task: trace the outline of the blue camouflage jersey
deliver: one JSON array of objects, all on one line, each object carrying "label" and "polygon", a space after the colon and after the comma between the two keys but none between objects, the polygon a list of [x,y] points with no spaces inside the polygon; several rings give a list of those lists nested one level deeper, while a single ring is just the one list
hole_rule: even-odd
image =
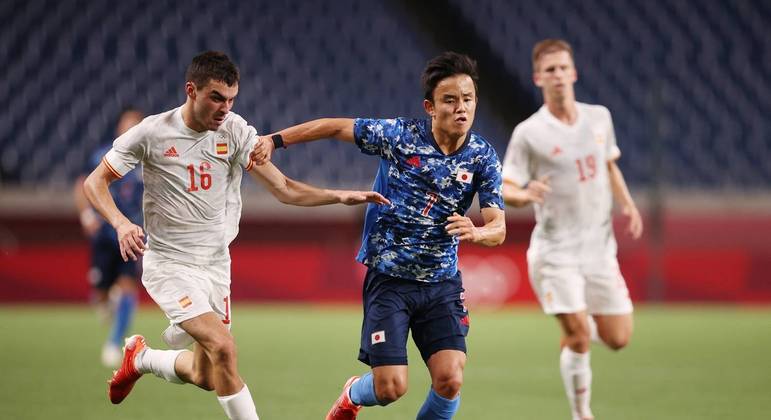
[{"label": "blue camouflage jersey", "polygon": [[[139,226],[143,226],[142,202],[143,194],[143,185],[139,168],[116,180],[110,184],[109,189],[117,207],[131,222]],[[107,240],[117,241],[117,234],[110,224],[103,221],[99,230],[93,239],[94,241]],[[90,166],[88,170],[89,173],[100,164],[102,157],[110,150],[112,144],[99,148],[92,156],[89,162]]]},{"label": "blue camouflage jersey", "polygon": [[356,119],[354,123],[354,135],[356,143],[364,154],[381,156],[381,161],[373,188],[391,201],[391,206],[368,205],[361,247],[357,260],[378,272],[396,277],[427,282],[437,282],[457,274],[457,257],[458,239],[446,232],[447,219],[455,212],[464,216],[472,203],[474,195],[478,192],[480,206],[503,209],[501,165],[493,147],[478,135],[470,133],[463,145],[451,155],[444,155],[432,135],[430,119]]}]

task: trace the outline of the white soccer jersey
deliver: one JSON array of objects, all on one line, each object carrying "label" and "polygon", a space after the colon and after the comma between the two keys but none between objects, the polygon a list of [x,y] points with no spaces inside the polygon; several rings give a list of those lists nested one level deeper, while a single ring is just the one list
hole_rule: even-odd
[{"label": "white soccer jersey", "polygon": [[536,225],[531,238],[528,258],[552,264],[576,264],[615,258],[617,248],[612,229],[611,216],[613,198],[608,173],[607,162],[618,158],[621,154],[617,146],[610,112],[603,106],[577,103],[578,117],[573,125],[565,124],[552,115],[546,106],[518,125],[513,132],[503,164],[503,177],[521,186],[532,180],[548,176],[552,192],[546,194],[543,205],[535,205]]},{"label": "white soccer jersey", "polygon": [[237,114],[231,112],[217,131],[196,132],[185,125],[180,107],[166,112],[148,117],[115,140],[112,148],[103,159],[109,169],[117,176],[121,177],[134,168],[138,163],[142,163],[144,183],[143,212],[149,250],[169,258],[197,265],[204,265],[229,261],[228,245],[236,237],[241,211],[240,185],[244,169],[249,170],[252,165],[249,154],[257,139],[256,130]]}]

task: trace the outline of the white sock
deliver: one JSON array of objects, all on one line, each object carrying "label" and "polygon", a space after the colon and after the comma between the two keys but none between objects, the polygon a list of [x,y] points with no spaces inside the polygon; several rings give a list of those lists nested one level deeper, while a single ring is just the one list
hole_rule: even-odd
[{"label": "white sock", "polygon": [[177,375],[175,369],[175,362],[177,358],[182,352],[187,350],[159,350],[147,348],[135,358],[135,368],[142,373],[151,373],[172,383],[182,384],[184,383]]},{"label": "white sock", "polygon": [[569,347],[565,346],[560,355],[560,369],[567,397],[570,404],[571,412],[574,419],[589,418],[593,417],[590,408],[591,388],[592,374],[590,364],[590,353],[577,353],[572,351]]},{"label": "white sock", "polygon": [[589,315],[588,316],[588,321],[590,336],[590,340],[595,343],[599,343],[603,344],[602,340],[600,338],[598,332],[598,328],[593,316]]},{"label": "white sock", "polygon": [[235,394],[227,396],[217,396],[219,402],[229,419],[234,420],[259,420],[254,402],[246,384],[244,384],[243,388]]}]

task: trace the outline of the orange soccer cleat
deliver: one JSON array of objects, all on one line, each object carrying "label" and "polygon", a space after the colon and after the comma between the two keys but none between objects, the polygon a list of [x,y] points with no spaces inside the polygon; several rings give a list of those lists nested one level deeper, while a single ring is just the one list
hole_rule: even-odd
[{"label": "orange soccer cleat", "polygon": [[354,404],[349,397],[349,392],[352,385],[355,381],[359,379],[359,376],[353,376],[346,381],[341,394],[327,414],[325,420],[355,420],[359,411],[362,407]]},{"label": "orange soccer cleat", "polygon": [[146,348],[145,338],[140,335],[134,335],[125,340],[123,359],[120,368],[114,372],[113,376],[109,382],[108,393],[110,400],[113,404],[119,404],[128,396],[136,382],[143,374],[138,372],[135,366],[135,357]]}]

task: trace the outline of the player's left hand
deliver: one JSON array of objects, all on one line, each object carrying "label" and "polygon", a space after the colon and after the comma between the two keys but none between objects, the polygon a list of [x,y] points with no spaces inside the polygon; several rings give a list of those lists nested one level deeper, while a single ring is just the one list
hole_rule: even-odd
[{"label": "player's left hand", "polygon": [[252,151],[250,153],[250,159],[258,165],[263,165],[270,161],[275,146],[272,140],[269,136],[259,136]]},{"label": "player's left hand", "polygon": [[640,214],[638,210],[635,206],[631,205],[623,206],[622,213],[629,218],[628,226],[627,231],[635,240],[640,238],[642,234],[643,230],[643,222]]},{"label": "player's left hand", "polygon": [[338,196],[340,203],[347,205],[356,205],[366,203],[372,203],[382,205],[391,205],[390,201],[379,193],[372,191],[338,191],[339,196]]},{"label": "player's left hand", "polygon": [[481,240],[481,235],[478,229],[469,217],[462,216],[455,212],[454,212],[452,216],[448,217],[448,223],[444,229],[451,235],[456,237],[461,241],[466,241],[477,242]]}]

